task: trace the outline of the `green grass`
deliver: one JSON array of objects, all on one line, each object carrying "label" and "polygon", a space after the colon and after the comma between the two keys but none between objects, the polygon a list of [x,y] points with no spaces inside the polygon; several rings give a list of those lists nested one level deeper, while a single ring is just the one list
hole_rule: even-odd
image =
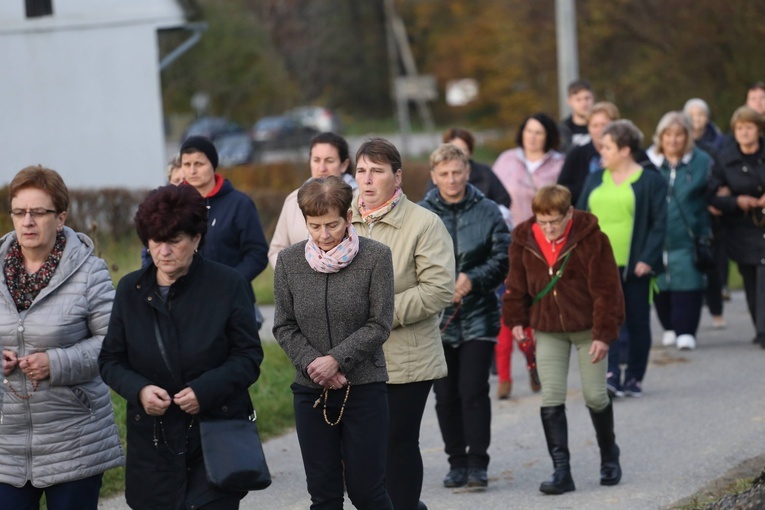
[{"label": "green grass", "polygon": [[272,268],[269,264],[264,271],[253,280],[252,286],[256,296],[257,303],[262,304],[274,304],[274,273]]},{"label": "green grass", "polygon": [[[258,428],[263,441],[280,435],[294,426],[294,415],[290,385],[294,379],[294,369],[286,355],[276,343],[272,342],[263,343],[264,357],[259,380],[248,389],[257,413]],[[105,473],[101,493],[101,499],[116,495],[124,491],[124,468],[111,469]],[[123,447],[126,447],[125,439],[126,429],[126,401],[121,397],[112,391],[112,401],[118,428]]]}]

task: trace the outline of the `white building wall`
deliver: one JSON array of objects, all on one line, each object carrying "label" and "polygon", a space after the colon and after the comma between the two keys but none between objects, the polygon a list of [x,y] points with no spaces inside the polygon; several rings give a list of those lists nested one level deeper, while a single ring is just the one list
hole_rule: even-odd
[{"label": "white building wall", "polygon": [[[54,1],[54,16],[28,20],[23,17],[23,0],[3,0],[0,12],[0,100],[0,185],[8,183],[19,169],[32,164],[41,164],[57,170],[70,188],[131,187],[154,187],[164,182],[165,153],[158,63],[157,28],[184,22],[176,2],[151,1],[155,5],[165,5],[165,12],[127,12],[126,5],[147,4],[138,0]],[[98,6],[121,4],[122,8],[98,11]],[[66,4],[80,7],[80,11],[64,8]],[[21,6],[21,10],[10,8],[10,4]]]}]

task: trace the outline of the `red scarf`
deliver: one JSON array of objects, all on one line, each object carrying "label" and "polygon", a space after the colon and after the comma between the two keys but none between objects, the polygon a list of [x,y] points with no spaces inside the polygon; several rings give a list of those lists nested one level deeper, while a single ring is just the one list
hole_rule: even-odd
[{"label": "red scarf", "polygon": [[573,224],[573,217],[569,222],[562,236],[556,240],[550,241],[546,238],[539,224],[537,223],[533,223],[532,228],[533,235],[543,254],[547,262],[550,267],[554,266],[560,254],[562,249],[565,245]]}]

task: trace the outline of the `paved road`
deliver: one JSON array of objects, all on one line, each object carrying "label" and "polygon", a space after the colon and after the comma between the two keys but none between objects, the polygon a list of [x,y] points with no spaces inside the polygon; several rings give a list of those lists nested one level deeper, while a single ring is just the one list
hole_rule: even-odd
[{"label": "paved road", "polygon": [[[601,487],[598,483],[598,454],[594,434],[583,400],[575,363],[569,375],[568,413],[572,469],[577,491],[561,496],[545,496],[538,492],[538,485],[552,472],[539,418],[540,395],[531,393],[520,355],[514,356],[515,385],[511,401],[493,401],[490,487],[480,494],[442,488],[441,479],[448,470],[431,397],[423,422],[421,442],[426,470],[422,498],[431,510],[494,509],[587,509],[652,510],[665,508],[690,495],[748,459],[765,454],[765,398],[763,368],[765,364],[765,350],[751,344],[754,335],[742,292],[735,292],[726,307],[727,329],[713,330],[705,310],[698,336],[699,349],[689,353],[659,346],[660,328],[654,323],[654,346],[644,386],[644,398],[619,400],[615,403],[616,435],[622,451],[623,481],[616,487]],[[252,493],[242,502],[241,510],[296,510],[310,507],[296,437],[293,431],[264,445],[272,472],[273,485],[265,491]],[[122,497],[102,502],[103,510],[126,510]],[[496,388],[496,378],[492,378],[492,399]]]}]

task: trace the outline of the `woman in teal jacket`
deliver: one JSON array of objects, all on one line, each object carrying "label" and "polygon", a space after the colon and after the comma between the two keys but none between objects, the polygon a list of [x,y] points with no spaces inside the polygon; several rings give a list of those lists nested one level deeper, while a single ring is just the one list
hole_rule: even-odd
[{"label": "woman in teal jacket", "polygon": [[621,276],[626,308],[626,328],[629,335],[629,351],[627,368],[622,381],[619,343],[613,343],[609,351],[607,388],[612,396],[642,397],[642,381],[646,370],[651,344],[650,319],[650,285],[652,277],[663,272],[662,252],[665,240],[667,207],[666,202],[667,184],[653,166],[643,167],[635,162],[633,155],[639,150],[643,135],[629,120],[617,120],[607,125],[603,132],[600,152],[604,168],[589,175],[576,207],[592,212],[598,218],[601,229],[609,238]]},{"label": "woman in teal jacket", "polygon": [[697,346],[695,337],[700,318],[706,282],[705,274],[690,262],[694,260],[694,237],[699,236],[709,236],[710,223],[705,194],[712,161],[708,154],[694,146],[690,117],[678,111],[665,114],[658,124],[654,138],[654,144],[647,153],[668,184],[667,205],[667,228],[664,252],[666,270],[657,280],[660,292],[655,297],[654,302],[658,316],[664,330],[663,342],[664,346],[677,345],[678,349],[693,350]]}]

